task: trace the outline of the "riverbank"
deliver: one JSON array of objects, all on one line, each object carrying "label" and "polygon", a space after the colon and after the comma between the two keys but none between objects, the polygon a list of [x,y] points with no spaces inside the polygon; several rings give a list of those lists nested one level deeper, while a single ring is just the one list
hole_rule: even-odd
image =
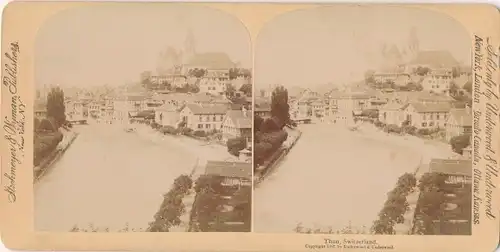
[{"label": "riverbank", "polygon": [[41,161],[39,165],[34,167],[34,175],[33,177],[34,183],[38,182],[42,177],[48,173],[53,166],[61,157],[76,139],[79,133],[72,130],[68,130],[61,128],[61,132],[63,135],[63,139],[58,145],[45,159]]},{"label": "riverbank", "polygon": [[273,172],[280,164],[292,149],[301,137],[302,133],[301,131],[295,128],[285,128],[288,134],[287,140],[283,143],[281,147],[276,150],[265,162],[265,163],[257,168],[254,178],[254,186],[258,185],[265,180],[267,176]]}]

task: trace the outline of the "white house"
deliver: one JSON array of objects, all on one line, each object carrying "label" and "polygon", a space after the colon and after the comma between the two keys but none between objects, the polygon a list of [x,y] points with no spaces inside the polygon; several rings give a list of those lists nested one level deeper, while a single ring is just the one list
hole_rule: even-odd
[{"label": "white house", "polygon": [[448,141],[452,138],[456,136],[467,134],[472,134],[472,130],[473,118],[471,113],[471,109],[468,107],[463,109],[453,109],[450,111],[450,115],[446,123],[446,138]]},{"label": "white house", "polygon": [[405,119],[404,113],[403,111],[408,105],[409,104],[404,104],[392,102],[382,106],[379,110],[379,121],[385,124],[390,125],[394,125],[401,126]]},{"label": "white house", "polygon": [[226,114],[222,123],[222,129],[221,127],[222,135],[223,142],[227,142],[227,140],[238,137],[243,137],[246,139],[247,143],[251,143],[252,135],[252,119],[251,112],[245,109],[240,110],[229,110]]},{"label": "white house", "polygon": [[450,86],[453,79],[452,75],[448,73],[444,72],[432,72],[425,76],[421,83],[424,90],[428,90],[439,94],[448,94],[449,92]]},{"label": "white house", "polygon": [[440,103],[436,104],[432,103],[428,104],[422,103],[410,103],[404,109],[404,120],[408,122],[408,124],[420,129],[426,129],[445,128],[449,113],[451,109],[451,105],[446,103]]},{"label": "white house", "polygon": [[207,105],[191,104],[187,104],[180,112],[180,118],[186,122],[186,127],[187,127],[193,130],[200,130],[208,132],[214,130],[220,130],[221,128],[222,122],[227,111],[229,107],[222,105]]},{"label": "white house", "polygon": [[172,105],[168,104],[165,104],[161,106],[156,108],[155,109],[155,122],[160,125],[163,126],[170,126],[176,128],[177,128],[180,122],[180,114],[176,107]]}]

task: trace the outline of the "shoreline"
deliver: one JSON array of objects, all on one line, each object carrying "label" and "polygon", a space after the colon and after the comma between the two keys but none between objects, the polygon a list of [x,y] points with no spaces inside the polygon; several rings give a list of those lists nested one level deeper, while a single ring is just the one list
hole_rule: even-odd
[{"label": "shoreline", "polygon": [[[63,139],[53,151],[48,155],[46,159],[42,161],[39,165],[34,167],[33,181],[36,183],[40,181],[44,176],[48,174],[54,165],[62,156],[66,152],[76,139],[78,137],[79,133],[72,130],[66,131],[62,128]],[[66,137],[71,137],[65,144],[64,142]],[[64,145],[61,148],[60,145]]]}]

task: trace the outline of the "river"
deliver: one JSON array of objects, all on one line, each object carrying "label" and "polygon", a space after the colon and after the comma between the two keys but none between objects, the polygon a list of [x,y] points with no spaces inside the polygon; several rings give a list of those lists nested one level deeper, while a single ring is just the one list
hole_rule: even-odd
[{"label": "river", "polygon": [[400,136],[391,136],[378,132],[376,137],[371,137],[375,132],[352,132],[346,129],[338,129],[326,124],[299,125],[303,133],[300,140],[273,173],[254,190],[254,232],[293,232],[299,222],[303,227],[339,230],[349,225],[368,231],[387,198],[387,193],[393,189],[399,176],[406,172],[414,172],[421,162],[428,162],[429,156],[442,157],[449,155],[451,151],[445,146],[424,145],[423,141],[406,141]]},{"label": "river", "polygon": [[102,228],[108,228],[112,231],[124,228],[128,222],[129,228],[146,228],[158,209],[163,199],[162,195],[169,190],[175,178],[182,174],[189,174],[197,161],[197,157],[183,148],[179,148],[174,142],[164,141],[155,141],[151,138],[142,136],[138,133],[127,133],[119,126],[99,124],[75,126],[75,130],[80,133],[78,137],[61,158],[41,180],[35,185],[34,200],[35,227],[36,231],[69,231],[74,225],[88,229],[89,224]]}]

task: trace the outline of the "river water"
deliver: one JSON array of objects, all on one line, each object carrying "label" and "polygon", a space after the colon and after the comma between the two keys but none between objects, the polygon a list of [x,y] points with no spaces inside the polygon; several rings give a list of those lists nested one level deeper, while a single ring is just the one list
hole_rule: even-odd
[{"label": "river water", "polygon": [[449,153],[448,149],[437,150],[420,142],[401,141],[402,136],[387,136],[380,132],[377,137],[369,137],[373,133],[353,132],[343,129],[336,129],[331,125],[321,124],[299,125],[303,133],[300,140],[269,178],[260,184],[254,191],[254,232],[293,232],[298,223],[305,227],[339,230],[349,225],[368,231],[387,198],[387,193],[393,189],[399,176],[406,172],[414,172],[421,162],[429,159],[428,154],[439,157],[439,150],[445,157]]},{"label": "river water", "polygon": [[90,223],[96,227],[107,228],[114,230],[123,229],[128,222],[129,228],[146,228],[158,209],[163,199],[162,195],[169,190],[175,178],[182,174],[189,174],[197,161],[197,157],[170,141],[155,141],[151,138],[144,137],[137,133],[126,133],[122,128],[112,125],[96,125],[75,126],[80,135],[55,165],[35,186],[34,199],[35,229],[39,231],[69,231],[75,224],[86,229]]}]

